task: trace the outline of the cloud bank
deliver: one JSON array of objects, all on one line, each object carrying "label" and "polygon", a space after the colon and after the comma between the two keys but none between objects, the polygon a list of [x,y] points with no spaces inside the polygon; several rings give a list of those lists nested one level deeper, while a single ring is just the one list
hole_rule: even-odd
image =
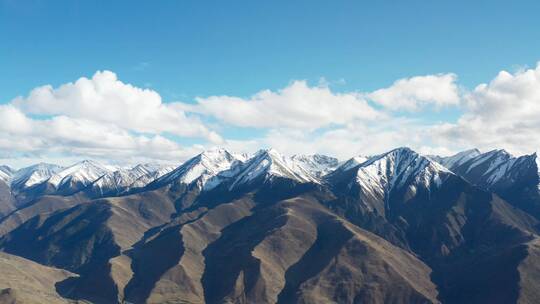
[{"label": "cloud bank", "polygon": [[296,128],[306,130],[313,130],[331,125],[342,125],[359,120],[366,121],[373,121],[384,116],[382,112],[376,110],[358,93],[333,93],[328,86],[309,87],[305,81],[294,81],[289,86],[276,92],[265,90],[258,93],[248,99],[230,96],[214,96],[197,99],[197,105],[188,108],[193,111],[212,116],[225,123],[243,127],[270,128]]},{"label": "cloud bank", "polygon": [[387,88],[380,89],[368,94],[368,97],[375,102],[391,110],[396,110],[417,111],[428,105],[432,105],[439,107],[456,105],[460,102],[458,86],[456,84],[457,77],[453,74],[441,74],[439,75],[434,75],[420,76],[399,80]]},{"label": "cloud bank", "polygon": [[[234,96],[212,96],[196,98],[193,102],[164,102],[158,92],[124,83],[112,71],[98,71],[90,78],[83,77],[55,88],[49,85],[41,86],[0,106],[0,157],[6,162],[18,158],[43,159],[56,155],[60,157],[97,158],[113,161],[138,161],[145,160],[179,162],[205,148],[218,145],[241,151],[252,151],[262,147],[272,146],[288,154],[303,153],[325,153],[345,158],[360,154],[373,154],[398,146],[407,145],[422,152],[448,154],[465,148],[476,147],[482,149],[505,148],[516,154],[531,153],[540,148],[540,118],[540,64],[534,68],[521,70],[513,73],[502,71],[490,81],[468,90],[459,86],[457,75],[451,73],[410,77],[397,80],[390,86],[369,92],[336,92],[325,82],[311,87],[306,81],[295,80],[280,90],[264,90],[246,98]],[[434,112],[441,116],[449,109],[462,113],[458,119],[435,122],[429,118]],[[257,129],[261,135],[240,138],[227,132],[228,128]],[[180,145],[185,138],[190,138],[199,144]]]}]

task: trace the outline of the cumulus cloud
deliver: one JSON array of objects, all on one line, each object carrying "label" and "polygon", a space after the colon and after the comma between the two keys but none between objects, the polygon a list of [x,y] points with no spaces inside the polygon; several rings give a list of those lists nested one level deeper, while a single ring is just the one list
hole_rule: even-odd
[{"label": "cumulus cloud", "polygon": [[464,115],[455,123],[446,123],[433,126],[433,137],[438,139],[438,145],[451,145],[474,146],[485,149],[504,148],[518,154],[535,152],[540,146],[540,103],[540,63],[534,68],[519,71],[513,74],[502,70],[491,82],[478,85],[475,89],[464,96]]},{"label": "cumulus cloud", "polygon": [[216,143],[221,141],[220,136],[207,128],[204,124],[194,117],[188,117],[185,112],[174,104],[167,104],[163,103],[159,94],[153,90],[143,89],[121,82],[113,72],[108,71],[98,72],[91,78],[82,77],[75,82],[62,85],[57,88],[47,85],[33,89],[27,97],[18,97],[12,103],[22,109],[28,114],[65,115],[73,118],[88,119],[98,122],[111,123],[123,128],[143,133],[157,134],[165,132],[180,136],[197,137],[202,137]]},{"label": "cumulus cloud", "polygon": [[136,135],[113,124],[65,116],[57,116],[47,119],[31,119],[13,105],[2,105],[0,109],[0,120],[5,123],[0,124],[0,149],[3,153],[0,157],[14,157],[13,152],[28,157],[32,155],[36,158],[41,158],[51,154],[98,158],[103,158],[111,161],[120,160],[125,162],[131,159],[141,159],[166,160],[179,162],[202,148],[184,148],[177,143],[159,135],[148,136],[144,135]]},{"label": "cumulus cloud", "polygon": [[48,159],[52,154],[62,157],[94,158],[120,162],[127,162],[137,160],[168,161],[177,163],[202,150],[202,146],[185,147],[170,138],[194,137],[211,144],[222,143],[222,137],[210,129],[194,115],[186,114],[176,103],[163,103],[159,94],[155,91],[139,88],[119,81],[114,73],[108,71],[96,72],[92,78],[83,77],[72,83],[68,83],[56,88],[48,85],[35,88],[25,97],[17,97],[9,103],[0,106],[0,158],[9,159]]},{"label": "cumulus cloud", "polygon": [[307,132],[303,130],[287,128],[272,129],[263,136],[246,140],[226,140],[227,147],[235,151],[246,152],[252,152],[265,147],[272,147],[287,155],[320,153],[337,157],[342,160],[359,155],[371,155],[381,153],[400,146],[408,146],[422,152],[427,151],[426,132],[424,127],[413,120],[402,118],[396,118],[391,120],[381,121],[377,123],[352,123],[344,126],[311,132]]},{"label": "cumulus cloud", "polygon": [[[27,96],[14,99],[11,103],[0,105],[0,158],[10,158],[15,154],[43,159],[55,155],[135,162],[160,160],[178,162],[194,155],[206,147],[218,145],[237,151],[252,152],[263,147],[274,147],[286,154],[307,153],[324,153],[345,159],[355,155],[380,153],[398,146],[407,146],[427,154],[449,154],[465,148],[477,147],[481,149],[505,148],[517,154],[535,152],[540,145],[540,74],[540,63],[536,68],[510,73],[502,70],[491,82],[479,85],[471,91],[459,88],[455,74],[442,74],[414,77],[398,80],[392,86],[369,93],[353,92],[338,93],[333,91],[323,82],[316,86],[310,86],[304,81],[294,81],[279,91],[264,90],[248,98],[229,96],[214,96],[197,98],[196,103],[164,103],[157,92],[122,83],[113,72],[98,72],[91,78],[83,78],[56,88],[44,86],[32,90]],[[454,106],[463,113],[456,122],[435,123],[421,118],[435,109],[444,111],[446,106]],[[260,128],[263,135],[232,140],[226,136],[224,140],[214,130],[231,127]],[[195,137],[203,139],[201,145],[181,146],[176,138]],[[209,128],[208,121],[216,124]]]},{"label": "cumulus cloud", "polygon": [[[465,149],[476,147],[484,151],[503,148],[517,155],[539,151],[540,144],[540,63],[534,68],[522,70],[512,73],[503,70],[490,82],[476,86],[473,90],[458,92],[454,75],[448,74],[444,77],[449,89],[437,98],[437,94],[433,93],[437,85],[421,94],[410,88],[428,86],[429,80],[421,86],[414,85],[406,88],[411,81],[397,81],[392,87],[376,91],[381,92],[385,90],[395,91],[391,94],[387,91],[379,96],[390,96],[387,102],[398,96],[406,96],[405,100],[395,104],[389,103],[383,105],[391,111],[386,113],[388,119],[373,122],[359,120],[323,131],[306,132],[302,130],[290,128],[272,128],[265,136],[247,141],[245,145],[249,147],[264,146],[272,146],[288,154],[301,153],[327,153],[344,159],[356,154],[368,154],[379,153],[398,146],[408,146],[424,154],[449,155]],[[455,105],[463,112],[456,122],[451,121],[440,123],[426,122],[419,119],[407,119],[397,114],[392,114],[394,110],[416,110],[418,115],[430,115],[423,109],[430,101],[434,106]],[[243,143],[236,141],[231,144],[235,147],[242,147]],[[430,76],[428,78],[434,79],[440,76]],[[411,83],[422,83],[415,80]],[[377,101],[382,104],[382,98]],[[414,77],[407,80],[418,79]]]},{"label": "cumulus cloud", "polygon": [[417,111],[427,105],[432,105],[439,107],[453,105],[458,105],[460,100],[458,87],[456,84],[457,77],[453,74],[439,74],[435,75],[419,76],[397,80],[390,87],[377,90],[371,93],[367,94],[368,98],[390,110],[396,110]]},{"label": "cumulus cloud", "polygon": [[312,130],[331,125],[343,125],[358,120],[371,121],[382,118],[384,114],[376,110],[357,93],[334,93],[326,86],[319,86],[311,87],[304,81],[294,81],[288,86],[278,91],[264,90],[247,99],[238,97],[226,96],[214,96],[197,99],[198,104],[194,106],[185,105],[185,109],[211,116],[225,123],[243,127],[270,128],[281,128],[286,127]]}]

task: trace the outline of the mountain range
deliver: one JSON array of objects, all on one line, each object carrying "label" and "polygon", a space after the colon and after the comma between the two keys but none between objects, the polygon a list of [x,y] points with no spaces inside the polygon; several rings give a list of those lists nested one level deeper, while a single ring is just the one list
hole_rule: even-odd
[{"label": "mountain range", "polygon": [[360,155],[344,161],[320,154],[285,156],[274,149],[261,150],[251,155],[235,153],[222,149],[206,151],[177,166],[142,164],[127,168],[111,166],[88,160],[66,167],[42,163],[18,170],[0,165],[0,274],[0,303],[291,303],[540,303],[540,186],[539,162],[536,154],[516,157],[501,149],[483,153],[476,149],[445,157],[420,154],[408,148],[398,148],[379,155]]}]

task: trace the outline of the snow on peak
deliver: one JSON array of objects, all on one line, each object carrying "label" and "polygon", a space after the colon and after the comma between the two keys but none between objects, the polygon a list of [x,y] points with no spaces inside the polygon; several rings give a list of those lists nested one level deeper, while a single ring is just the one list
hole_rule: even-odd
[{"label": "snow on peak", "polygon": [[458,153],[454,155],[446,157],[433,156],[432,158],[439,163],[449,169],[452,170],[452,169],[462,165],[468,161],[482,154],[478,149],[469,149],[471,150],[466,150]]},{"label": "snow on peak", "polygon": [[441,173],[451,173],[441,165],[419,154],[408,148],[398,148],[386,153],[371,158],[360,165],[357,170],[356,181],[365,191],[382,194],[387,193],[396,187],[400,188],[408,184],[415,189],[419,186],[428,188],[433,184],[437,186],[441,184]]},{"label": "snow on peak", "polygon": [[[142,188],[161,177],[173,171],[177,167],[169,166],[150,165],[150,166],[145,168],[145,171],[148,170],[148,172],[139,176],[129,187],[132,188]],[[132,170],[139,170],[136,165]]]},{"label": "snow on peak", "polygon": [[318,154],[312,155],[295,155],[291,157],[291,160],[306,171],[311,175],[319,178],[324,175],[336,169],[339,163],[337,159],[329,156]]},{"label": "snow on peak", "polygon": [[492,185],[498,182],[514,165],[516,158],[506,151],[501,149],[493,150],[477,156],[464,163],[466,167],[465,175],[470,174],[478,169],[481,171],[480,175],[482,176],[483,184]]},{"label": "snow on peak", "polygon": [[141,176],[160,170],[163,167],[157,164],[139,164],[128,170],[131,171],[134,175]]},{"label": "snow on peak", "polygon": [[166,167],[154,164],[140,164],[128,169],[121,168],[113,172],[108,172],[92,183],[92,187],[97,193],[105,194],[108,192],[115,192],[120,193],[128,190],[132,188],[138,188],[146,186],[149,183],[174,169],[173,167]]},{"label": "snow on peak", "polygon": [[14,170],[7,166],[3,165],[1,166],[0,167],[0,180],[5,181],[3,182],[9,183],[14,173]]},{"label": "snow on peak", "polygon": [[92,187],[97,190],[103,192],[109,190],[120,190],[126,188],[134,182],[140,175],[142,171],[124,169],[120,169],[113,172],[108,172],[100,177],[92,183]]},{"label": "snow on peak", "polygon": [[308,170],[301,165],[300,162],[294,160],[283,156],[276,149],[266,149],[259,151],[250,159],[227,172],[224,173],[223,176],[231,176],[235,179],[230,187],[231,189],[240,185],[249,184],[260,177],[264,178],[265,180],[274,176],[292,179],[300,183],[311,182],[318,182],[317,178],[311,175]]},{"label": "snow on peak", "polygon": [[57,188],[58,188],[69,182],[75,182],[87,185],[95,181],[102,176],[106,174],[111,172],[111,170],[105,166],[97,162],[89,160],[85,160],[64,169],[49,178],[48,182]]},{"label": "snow on peak", "polygon": [[345,171],[349,170],[365,162],[369,159],[369,158],[370,157],[358,155],[360,156],[356,156],[348,160],[342,164],[338,168],[338,170]]},{"label": "snow on peak", "polygon": [[37,184],[41,183],[45,181],[55,174],[62,170],[64,168],[58,165],[43,163],[39,163],[37,164],[23,168],[15,172],[12,177],[11,184],[12,187],[21,189],[30,187]]},{"label": "snow on peak", "polygon": [[466,163],[456,171],[464,176],[475,184],[485,188],[490,189],[501,182],[506,183],[512,183],[524,172],[530,172],[527,170],[535,169],[537,173],[538,165],[536,169],[532,167],[538,162],[535,154],[527,155],[516,157],[504,150],[493,150],[477,156]]},{"label": "snow on peak", "polygon": [[230,153],[224,149],[213,149],[205,151],[191,159],[172,171],[155,181],[161,185],[164,185],[176,181],[187,184],[190,184],[196,180],[199,180],[202,186],[212,177],[218,174],[218,173],[229,169],[234,162],[239,162],[238,156]]}]

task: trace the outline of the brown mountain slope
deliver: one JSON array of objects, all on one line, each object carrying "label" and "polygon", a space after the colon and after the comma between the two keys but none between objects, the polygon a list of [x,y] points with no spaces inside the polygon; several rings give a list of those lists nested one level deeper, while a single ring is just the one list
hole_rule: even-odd
[{"label": "brown mountain slope", "polygon": [[28,220],[38,215],[43,215],[52,213],[56,211],[72,207],[83,202],[79,197],[75,196],[66,197],[60,196],[44,196],[29,204],[21,207],[7,215],[5,218],[0,219],[0,237],[10,232]]},{"label": "brown mountain slope", "polygon": [[538,220],[509,204],[498,196],[475,187],[465,180],[408,149],[398,149],[375,161],[339,173],[321,184],[301,182],[288,178],[271,176],[231,190],[232,183],[227,180],[212,190],[200,192],[200,188],[178,184],[166,186],[125,196],[73,203],[60,210],[44,201],[33,207],[36,214],[14,224],[14,229],[0,238],[0,249],[46,264],[76,272],[80,277],[63,280],[56,285],[60,294],[67,298],[102,303],[433,303],[538,303],[539,269]]},{"label": "brown mountain slope", "polygon": [[[363,302],[372,303],[417,303],[436,302],[436,288],[429,278],[430,269],[412,255],[365,231],[347,223],[324,208],[312,197],[296,198],[268,205],[257,205],[248,196],[202,213],[195,219],[170,225],[145,243],[135,248],[133,253],[135,274],[125,291],[127,300],[136,303],[162,303],[166,302],[189,303],[272,303],[311,302],[315,299],[328,302],[351,303]],[[169,249],[174,249],[177,254],[171,253]]]},{"label": "brown mountain slope", "polygon": [[540,239],[538,237],[528,243],[527,244],[525,249],[527,253],[526,257],[520,264],[518,268],[520,289],[517,303],[522,304],[531,304],[538,303],[540,296],[540,289],[538,288],[540,285]]},{"label": "brown mountain slope", "polygon": [[79,278],[67,280],[60,285],[62,294],[69,297],[94,301],[101,303],[114,303],[122,296],[121,292],[131,277],[130,262],[128,257],[121,255],[122,251],[129,248],[145,234],[152,227],[164,224],[170,220],[170,216],[175,212],[174,203],[156,191],[118,198],[103,199],[79,204],[72,208],[36,215],[0,239],[0,246],[2,250],[22,256],[40,263],[66,269],[81,274]]},{"label": "brown mountain slope", "polygon": [[25,303],[29,304],[38,303],[67,303],[67,301],[59,296],[55,290],[55,284],[69,277],[75,275],[66,271],[44,266],[23,258],[0,252],[0,303]]}]

